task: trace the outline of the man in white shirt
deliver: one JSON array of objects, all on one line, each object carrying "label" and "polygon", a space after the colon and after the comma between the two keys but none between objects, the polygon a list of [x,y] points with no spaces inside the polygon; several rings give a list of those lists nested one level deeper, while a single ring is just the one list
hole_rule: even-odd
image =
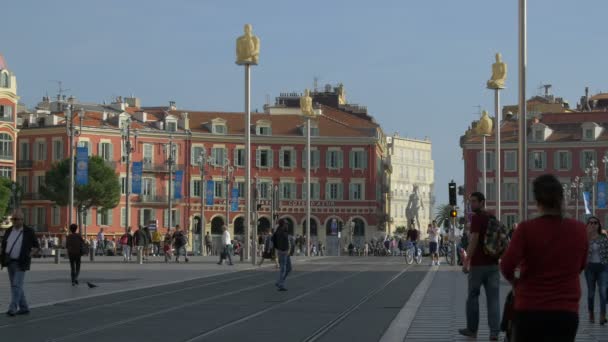
[{"label": "man in white shirt", "polygon": [[429,251],[432,258],[431,265],[439,265],[438,245],[439,243],[439,229],[436,225],[436,221],[433,221],[433,224],[429,224],[427,232],[429,239]]},{"label": "man in white shirt", "polygon": [[233,265],[231,258],[230,252],[230,248],[232,244],[231,239],[231,237],[226,226],[223,226],[222,242],[222,246],[223,250],[220,254],[220,259],[218,263],[220,265],[224,264],[223,263],[224,259],[228,258],[229,264],[227,265]]}]

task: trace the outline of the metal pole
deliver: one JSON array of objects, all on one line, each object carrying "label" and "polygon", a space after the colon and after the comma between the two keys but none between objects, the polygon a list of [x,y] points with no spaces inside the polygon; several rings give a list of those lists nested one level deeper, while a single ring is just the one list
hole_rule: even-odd
[{"label": "metal pole", "polygon": [[311,213],[311,154],[311,118],[307,116],[307,133],[306,148],[307,152],[306,179],[307,188],[306,209],[306,226],[307,230],[306,237],[306,256],[310,256],[310,247],[311,225],[310,221]]},{"label": "metal pole", "polygon": [[[246,161],[245,166],[246,170],[245,189],[245,233],[244,252],[249,260],[249,249],[251,218],[251,162],[251,128],[250,93],[250,64],[245,64],[245,107],[246,123],[245,127],[246,137]],[[252,252],[253,264],[255,264],[255,253]],[[254,244],[252,250],[255,250],[256,239],[252,239]]]},{"label": "metal pole", "polygon": [[595,190],[597,183],[597,176],[595,175],[593,175],[593,172],[596,170],[592,170],[592,214],[594,217],[595,215],[596,202],[595,197]]},{"label": "metal pole", "polygon": [[495,102],[496,132],[496,168],[495,173],[496,177],[496,211],[495,216],[499,221],[501,217],[501,188],[502,184],[501,179],[501,124],[500,99],[500,89],[495,89]]},{"label": "metal pole", "polygon": [[127,140],[125,144],[126,156],[126,211],[125,218],[126,216],[125,229],[125,233],[127,233],[130,222],[129,208],[130,204],[130,156],[131,152],[130,133],[130,123],[127,126],[127,133],[126,138]]},{"label": "metal pole", "polygon": [[527,162],[527,135],[527,124],[526,115],[527,111],[526,104],[526,79],[527,57],[527,0],[519,0],[519,56],[518,60],[519,64],[519,111],[518,148],[518,166],[519,172],[518,176],[519,198],[519,222],[527,220],[527,207],[528,203],[527,182],[528,167]]},{"label": "metal pole", "polygon": [[169,170],[168,193],[168,229],[170,229],[172,225],[172,185],[173,163],[173,142],[171,139],[169,145],[168,158]]},{"label": "metal pole", "polygon": [[74,128],[72,110],[72,106],[68,104],[66,112],[66,117],[69,118],[69,148],[70,158],[69,195],[68,225],[73,223],[74,197],[74,144]]},{"label": "metal pole", "polygon": [[486,147],[486,137],[484,134],[482,137],[482,161],[483,165],[482,169],[483,175],[483,190],[484,196],[487,196],[487,174]]},{"label": "metal pole", "polygon": [[200,243],[201,253],[201,257],[204,252],[203,248],[206,248],[203,241],[206,235],[205,236],[206,221],[204,217],[204,208],[205,202],[204,204],[205,186],[205,154],[202,154],[201,163],[201,180],[200,193],[201,201],[200,206],[201,204],[200,212],[201,234]]},{"label": "metal pole", "polygon": [[225,194],[226,200],[226,228],[229,228],[230,223],[229,214],[230,205],[229,204],[229,191],[230,193],[229,184],[229,176],[230,178],[228,167],[229,167],[227,163],[228,159],[226,159],[225,162],[226,163],[225,168],[225,182],[226,196]]}]

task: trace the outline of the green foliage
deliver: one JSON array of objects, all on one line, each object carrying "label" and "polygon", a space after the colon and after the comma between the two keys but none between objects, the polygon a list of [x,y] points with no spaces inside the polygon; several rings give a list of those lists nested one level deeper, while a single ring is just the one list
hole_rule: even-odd
[{"label": "green foliage", "polygon": [[404,226],[400,226],[396,227],[396,228],[394,233],[397,234],[405,234],[406,232],[406,227]]},{"label": "green foliage", "polygon": [[[104,160],[96,155],[89,158],[88,175],[88,185],[75,186],[74,195],[74,203],[75,207],[84,206],[85,211],[91,207],[99,207],[107,209],[116,207],[120,199],[120,185],[119,178],[114,169],[106,165]],[[69,203],[69,164],[70,160],[67,159],[55,164],[50,170],[46,172],[44,185],[40,189],[41,194],[47,199],[53,201],[61,206],[67,206]]]},{"label": "green foliage", "polygon": [[9,206],[11,198],[11,187],[13,183],[10,179],[4,178],[0,178],[0,218],[4,217],[8,214]]},{"label": "green foliage", "polygon": [[446,219],[449,220],[450,218],[450,213],[453,207],[447,204],[445,204],[437,207],[435,214],[435,219],[438,225],[439,226],[443,225]]}]

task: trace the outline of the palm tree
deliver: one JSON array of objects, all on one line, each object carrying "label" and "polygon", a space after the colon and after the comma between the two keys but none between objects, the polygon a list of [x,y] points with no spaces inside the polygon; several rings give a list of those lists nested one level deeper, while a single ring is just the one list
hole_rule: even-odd
[{"label": "palm tree", "polygon": [[452,206],[445,204],[437,207],[435,215],[435,219],[439,226],[443,226],[445,220],[449,220],[451,218],[450,213],[451,215]]}]

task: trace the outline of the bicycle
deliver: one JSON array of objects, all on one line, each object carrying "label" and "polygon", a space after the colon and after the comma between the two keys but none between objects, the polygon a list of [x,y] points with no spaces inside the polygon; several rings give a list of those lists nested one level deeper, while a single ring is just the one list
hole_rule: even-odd
[{"label": "bicycle", "polygon": [[416,250],[414,253],[414,245],[412,242],[408,242],[406,245],[405,259],[407,264],[411,264],[416,261],[416,264],[420,264],[422,261],[422,250],[418,247],[416,245]]},{"label": "bicycle", "polygon": [[453,247],[451,243],[443,243],[441,247],[439,249],[439,255],[440,257],[445,256],[446,262],[448,264],[453,266],[454,262]]}]

